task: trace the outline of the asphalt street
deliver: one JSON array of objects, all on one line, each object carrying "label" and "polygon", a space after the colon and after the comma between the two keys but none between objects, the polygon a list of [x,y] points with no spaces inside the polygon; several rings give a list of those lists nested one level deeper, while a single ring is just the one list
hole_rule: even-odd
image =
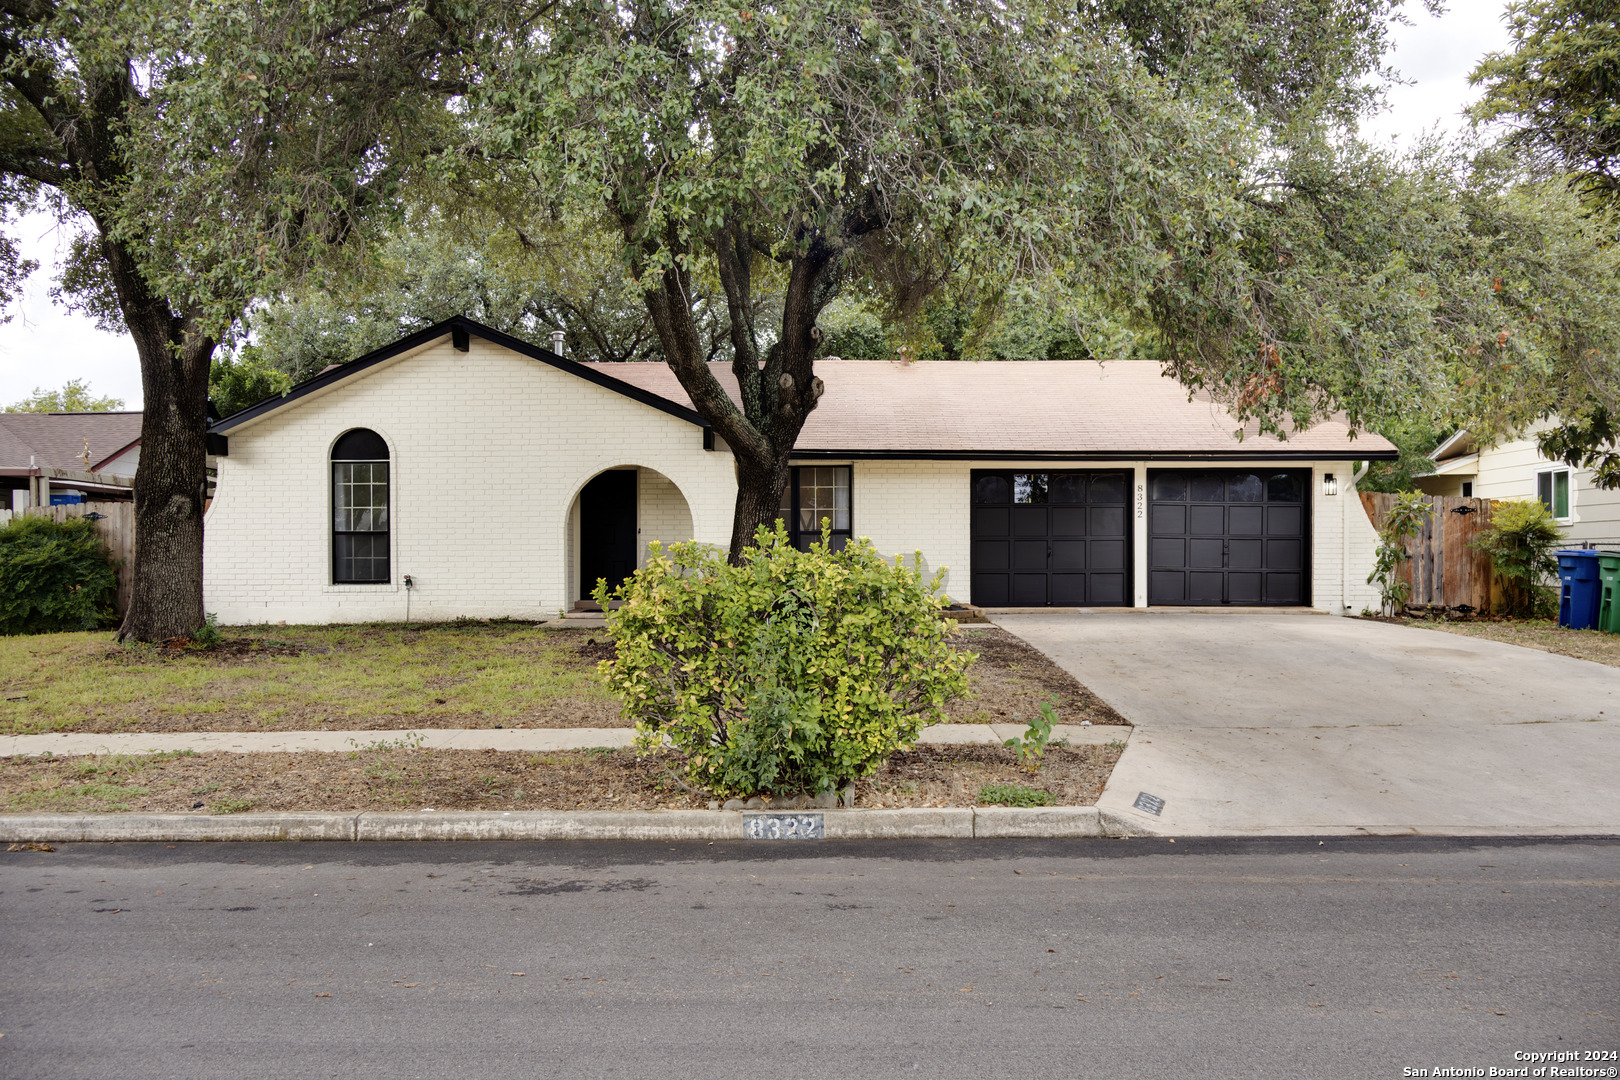
[{"label": "asphalt street", "polygon": [[[1401,1077],[1406,1069],[1516,1067],[1516,1053],[1613,1053],[1620,1044],[1620,840],[1352,839],[696,843],[72,845],[0,856],[0,1076],[8,1078],[482,1078],[1263,1077]],[[1616,1061],[1565,1061],[1607,1071]]]}]

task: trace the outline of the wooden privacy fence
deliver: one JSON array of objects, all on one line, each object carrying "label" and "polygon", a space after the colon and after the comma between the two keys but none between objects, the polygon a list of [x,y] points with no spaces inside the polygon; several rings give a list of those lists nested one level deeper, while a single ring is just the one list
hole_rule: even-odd
[{"label": "wooden privacy fence", "polygon": [[90,502],[33,507],[20,511],[22,515],[47,517],[59,522],[88,515],[92,512],[102,515],[95,523],[98,532],[106,543],[116,565],[118,581],[117,605],[120,614],[126,611],[132,594],[135,536],[133,503],[129,501]]},{"label": "wooden privacy fence", "polygon": [[[1409,560],[1401,565],[1399,577],[1412,585],[1408,605],[1453,608],[1465,606],[1481,611],[1492,610],[1493,564],[1489,556],[1471,547],[1471,543],[1491,522],[1491,499],[1430,496],[1425,498],[1433,510],[1420,533],[1408,543]],[[1397,498],[1395,494],[1360,492],[1361,501],[1375,529],[1381,531]]]}]

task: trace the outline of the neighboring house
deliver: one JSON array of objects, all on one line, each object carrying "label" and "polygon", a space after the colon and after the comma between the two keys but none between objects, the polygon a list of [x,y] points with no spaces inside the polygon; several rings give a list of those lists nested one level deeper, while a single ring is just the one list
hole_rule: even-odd
[{"label": "neighboring house", "polygon": [[1437,466],[1433,473],[1414,479],[1419,489],[1431,495],[1464,496],[1492,499],[1539,500],[1548,507],[1572,546],[1620,545],[1620,491],[1595,488],[1591,470],[1572,468],[1562,462],[1547,459],[1538,452],[1534,429],[1522,436],[1482,448],[1465,428],[1439,445],[1431,455]]},{"label": "neighboring house", "polygon": [[[728,543],[736,493],[734,462],[663,364],[580,364],[464,319],[451,319],[212,424],[209,448],[217,455],[218,489],[205,520],[205,607],[227,623],[363,621],[414,618],[551,616],[587,595],[598,576],[617,581],[646,559],[649,541]],[[1353,490],[1352,462],[1396,457],[1391,444],[1331,420],[1283,441],[1251,431],[1241,441],[1227,412],[1141,362],[915,363],[826,360],[816,366],[828,389],[800,437],[783,515],[803,544],[827,518],[838,541],[864,535],[886,554],[918,552],[925,572],[948,568],[943,587],[952,599],[991,607],[1222,606],[1312,607],[1340,614],[1377,603],[1367,579],[1377,538]]]},{"label": "neighboring house", "polygon": [[[46,413],[0,412],[0,510],[19,510],[28,506],[95,499],[128,499],[138,463],[142,414],[138,411]],[[88,474],[109,481],[99,483]]]}]

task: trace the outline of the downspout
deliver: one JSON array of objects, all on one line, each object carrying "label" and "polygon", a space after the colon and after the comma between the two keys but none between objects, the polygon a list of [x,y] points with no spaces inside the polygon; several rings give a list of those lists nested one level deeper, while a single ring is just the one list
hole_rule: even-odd
[{"label": "downspout", "polygon": [[1348,538],[1350,515],[1349,507],[1350,503],[1349,496],[1356,493],[1359,482],[1369,472],[1371,461],[1360,463],[1360,468],[1354,470],[1345,491],[1345,501],[1341,507],[1341,615],[1348,614],[1352,609],[1349,603],[1349,547]]}]

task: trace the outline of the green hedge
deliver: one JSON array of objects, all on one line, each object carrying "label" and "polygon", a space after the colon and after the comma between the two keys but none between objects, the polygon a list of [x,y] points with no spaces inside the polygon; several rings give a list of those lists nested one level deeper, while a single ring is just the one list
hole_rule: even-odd
[{"label": "green hedge", "polygon": [[[945,700],[965,692],[972,654],[953,648],[947,639],[956,630],[940,616],[939,576],[926,581],[917,570],[884,559],[863,539],[834,553],[825,540],[799,552],[779,526],[760,530],[742,565],[730,565],[722,551],[691,543],[657,549],[616,595],[623,607],[606,615],[618,658],[600,665],[610,687],[623,695],[644,747],[670,746],[684,757],[689,781],[716,794],[831,791],[875,770],[895,749],[913,744],[925,725],[940,721]],[[595,596],[605,609],[610,596],[600,585]]]},{"label": "green hedge", "polygon": [[41,516],[17,516],[0,529],[0,635],[9,635],[89,630],[104,626],[115,618],[117,582],[109,554],[92,521],[80,518],[59,522]]}]

